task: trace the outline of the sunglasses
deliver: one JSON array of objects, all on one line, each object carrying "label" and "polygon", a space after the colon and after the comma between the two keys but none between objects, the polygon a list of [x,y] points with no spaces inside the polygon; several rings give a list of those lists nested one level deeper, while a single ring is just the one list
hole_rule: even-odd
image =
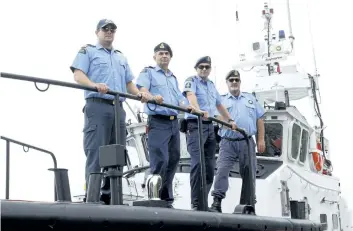
[{"label": "sunglasses", "polygon": [[202,70],[205,69],[207,70],[211,68],[211,66],[209,65],[200,65],[199,64],[198,69]]},{"label": "sunglasses", "polygon": [[109,28],[105,27],[103,27],[102,30],[103,32],[107,32],[110,31],[111,33],[115,33],[116,31],[116,29]]},{"label": "sunglasses", "polygon": [[234,82],[238,82],[236,83],[240,82],[240,79],[239,78],[229,78],[228,81],[232,83]]}]

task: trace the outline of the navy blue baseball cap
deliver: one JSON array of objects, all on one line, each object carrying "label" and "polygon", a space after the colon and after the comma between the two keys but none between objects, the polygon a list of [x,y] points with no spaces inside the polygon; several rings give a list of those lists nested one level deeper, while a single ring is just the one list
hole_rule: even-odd
[{"label": "navy blue baseball cap", "polygon": [[113,29],[117,29],[117,27],[115,23],[111,20],[107,19],[102,19],[98,22],[97,26],[97,30],[98,29],[102,28],[108,25],[111,25]]}]

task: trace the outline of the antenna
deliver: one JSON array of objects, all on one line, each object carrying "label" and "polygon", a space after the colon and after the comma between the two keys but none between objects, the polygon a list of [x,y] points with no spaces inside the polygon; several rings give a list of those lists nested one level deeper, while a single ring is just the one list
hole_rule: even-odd
[{"label": "antenna", "polygon": [[309,23],[309,30],[311,41],[312,51],[313,55],[314,67],[315,77],[319,77],[318,73],[317,68],[316,58],[314,45],[313,40],[312,30],[311,25],[311,21],[310,12],[309,3],[307,2],[308,19]]},{"label": "antenna", "polygon": [[[269,8],[268,3],[266,2],[264,2],[264,8],[262,11],[262,15],[265,19],[264,31],[265,30],[267,30],[267,33],[265,34],[265,38],[264,38],[267,43],[267,55],[269,59],[271,55],[270,49],[271,47],[271,43],[275,38],[275,36],[270,36],[272,24],[272,21],[271,23],[273,12],[274,14],[273,8]],[[267,64],[269,77],[271,74],[271,64]]]},{"label": "antenna", "polygon": [[[241,31],[240,23],[239,16],[239,8],[238,1],[236,1],[235,12],[236,22],[236,26],[235,31],[236,29],[237,34],[242,34]],[[240,37],[237,36],[237,46],[239,50],[239,59],[240,61],[244,61],[246,60],[245,53],[242,48],[241,43]]]},{"label": "antenna", "polygon": [[292,51],[293,53],[294,47],[294,43],[293,43],[295,38],[294,37],[292,31],[291,17],[290,6],[289,0],[287,0],[287,9],[288,21],[289,33],[289,37],[291,45]]}]

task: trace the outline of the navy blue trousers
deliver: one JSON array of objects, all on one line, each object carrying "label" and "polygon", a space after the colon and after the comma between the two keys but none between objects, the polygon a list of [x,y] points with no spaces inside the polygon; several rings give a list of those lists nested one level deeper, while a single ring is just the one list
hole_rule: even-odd
[{"label": "navy blue trousers", "polygon": [[[200,154],[198,126],[197,121],[192,121],[188,120],[187,127],[187,133],[186,137],[187,141],[187,150],[191,157],[190,185],[191,189],[191,204],[198,206],[198,199],[201,187],[201,177]],[[207,194],[209,193],[213,183],[215,166],[216,139],[213,123],[208,124],[202,124],[202,138],[204,149],[205,160],[206,174]]]},{"label": "navy blue trousers", "polygon": [[[86,186],[88,186],[88,182],[90,173],[101,172],[101,169],[99,165],[99,147],[106,145],[115,144],[115,106],[107,103],[87,101],[83,111],[84,111],[83,146],[86,157],[86,166],[85,170]],[[125,122],[126,114],[121,104],[119,114],[120,112],[120,132],[119,136],[121,145],[126,143],[126,126]],[[105,189],[107,194],[109,193],[109,180],[104,180],[103,189]]]},{"label": "navy blue trousers", "polygon": [[163,180],[162,187],[160,193],[160,198],[163,200],[169,201],[171,204],[174,200],[173,193],[173,180],[177,169],[178,163],[180,159],[180,137],[178,120],[176,119],[172,121],[151,116],[149,116],[148,123],[148,147],[149,151],[150,171],[151,174],[159,174]]}]

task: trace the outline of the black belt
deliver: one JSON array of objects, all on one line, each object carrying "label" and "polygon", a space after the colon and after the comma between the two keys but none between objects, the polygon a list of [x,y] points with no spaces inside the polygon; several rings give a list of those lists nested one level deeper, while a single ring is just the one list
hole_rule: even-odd
[{"label": "black belt", "polygon": [[[196,119],[187,119],[187,122],[193,122],[197,123],[199,121]],[[210,124],[213,122],[211,121],[206,121],[202,120],[202,124]]]},{"label": "black belt", "polygon": [[247,139],[251,139],[253,137],[251,136],[250,136],[246,138],[245,137],[241,138],[234,138],[222,137],[222,139],[225,139],[231,141],[242,141]]},{"label": "black belt", "polygon": [[171,116],[167,115],[163,115],[158,114],[154,115],[150,115],[151,117],[160,119],[172,121],[177,119],[177,116],[175,115],[169,115]]},{"label": "black belt", "polygon": [[[115,100],[104,99],[102,98],[93,97],[91,98],[87,98],[86,101],[97,102],[104,103],[112,105],[115,105]],[[120,100],[119,102],[120,106],[122,106],[122,102]]]}]

